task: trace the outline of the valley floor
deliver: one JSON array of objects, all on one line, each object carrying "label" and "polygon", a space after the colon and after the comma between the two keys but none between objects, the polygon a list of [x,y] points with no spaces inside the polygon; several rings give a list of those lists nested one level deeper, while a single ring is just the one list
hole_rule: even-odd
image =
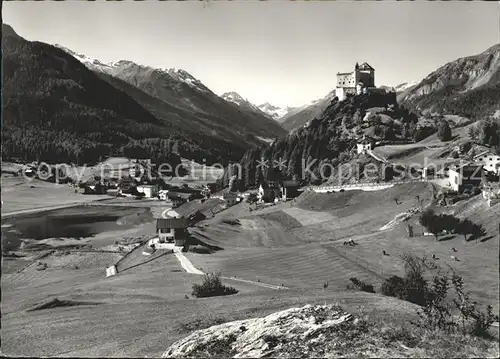
[{"label": "valley floor", "polygon": [[[405,323],[416,316],[416,307],[412,304],[376,294],[345,291],[353,276],[373,284],[377,290],[386,277],[403,274],[403,263],[398,256],[406,252],[429,257],[435,254],[441,267],[452,266],[464,278],[466,286],[481,305],[492,304],[498,312],[498,219],[500,204],[488,209],[478,196],[448,209],[483,224],[489,234],[478,241],[465,242],[461,237],[447,236],[436,242],[433,237],[423,237],[414,215],[407,223],[414,223],[416,236],[408,239],[405,224],[400,215],[416,207],[416,194],[428,205],[432,197],[430,189],[425,183],[400,185],[383,191],[371,192],[353,191],[329,194],[305,193],[293,201],[251,211],[248,204],[241,203],[220,212],[191,228],[191,235],[202,243],[183,254],[196,268],[206,273],[220,271],[225,284],[235,287],[240,293],[223,297],[196,299],[191,297],[192,284],[201,282],[203,276],[188,273],[175,254],[161,250],[148,257],[142,254],[142,244],[154,234],[154,221],[143,216],[126,229],[106,232],[78,240],[43,240],[47,244],[58,247],[41,251],[16,251],[22,257],[2,257],[2,354],[20,356],[69,356],[158,357],[170,344],[197,329],[229,321],[266,315],[279,310],[306,304],[340,303],[347,311],[370,316],[373,320],[391,323]],[[105,268],[122,259],[116,276],[105,278]],[[456,247],[460,262],[450,261],[450,247]],[[85,248],[69,248],[69,244],[86,244]],[[346,246],[343,242],[351,239],[358,245]],[[135,242],[138,247],[125,256]],[[45,262],[47,267],[41,271],[39,262]],[[127,215],[122,219],[130,221],[135,215]],[[39,259],[35,256],[46,253],[46,257]],[[392,199],[399,196],[398,204]],[[385,249],[389,256],[381,255]]]}]

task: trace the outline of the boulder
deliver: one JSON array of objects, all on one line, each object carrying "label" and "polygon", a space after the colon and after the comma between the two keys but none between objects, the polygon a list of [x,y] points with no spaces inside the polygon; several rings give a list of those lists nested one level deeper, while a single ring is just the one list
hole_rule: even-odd
[{"label": "boulder", "polygon": [[317,342],[321,345],[320,341],[326,332],[331,332],[333,328],[352,320],[352,315],[333,305],[307,305],[301,308],[294,308],[274,313],[265,317],[236,321],[214,326],[209,328],[197,331],[170,346],[163,354],[163,358],[197,357],[216,356],[230,356],[236,358],[258,358],[270,355],[274,356],[287,348],[290,343],[301,343],[305,341]]}]

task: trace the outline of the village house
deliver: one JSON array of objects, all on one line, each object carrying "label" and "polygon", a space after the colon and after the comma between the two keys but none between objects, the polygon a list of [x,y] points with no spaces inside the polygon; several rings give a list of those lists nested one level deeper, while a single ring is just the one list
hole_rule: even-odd
[{"label": "village house", "polygon": [[119,192],[123,194],[131,194],[135,191],[136,187],[136,183],[135,179],[129,176],[125,177],[122,177],[119,182]]},{"label": "village house", "polygon": [[282,199],[285,201],[289,199],[292,199],[297,197],[300,193],[299,189],[300,187],[297,181],[293,180],[283,180],[281,183],[281,189]]},{"label": "village house", "polygon": [[448,172],[450,186],[453,191],[461,193],[467,188],[472,188],[481,184],[482,178],[483,173],[481,165],[471,164],[464,164],[460,165],[455,165],[450,168]]},{"label": "village house", "polygon": [[158,196],[160,200],[166,201],[168,198],[168,194],[169,190],[165,190],[161,189],[158,192]]},{"label": "village house", "polygon": [[229,207],[232,206],[238,203],[238,194],[234,192],[226,192],[223,194],[223,198],[224,202],[228,208]]},{"label": "village house", "polygon": [[274,202],[276,198],[280,198],[282,196],[281,193],[281,189],[279,183],[274,181],[264,181],[260,184],[257,196],[258,199],[265,202]]},{"label": "village house", "polygon": [[196,198],[196,193],[192,192],[191,193],[179,192],[174,191],[170,190],[167,194],[167,200],[170,200],[172,203],[174,208],[178,207],[183,204],[187,202],[189,202]]},{"label": "village house", "polygon": [[365,135],[363,135],[363,136],[357,139],[357,153],[359,154],[363,153],[367,151],[371,151],[375,146],[376,142],[372,137]]},{"label": "village house", "polygon": [[491,207],[495,205],[500,202],[500,188],[498,184],[499,183],[492,184],[494,183],[488,183],[483,187],[482,192],[482,198],[485,200],[489,207]]},{"label": "village house", "polygon": [[202,190],[201,191],[201,195],[207,198],[211,197],[212,194],[216,193],[217,189],[217,184],[215,183],[206,183],[208,184],[204,185]]},{"label": "village house", "polygon": [[159,186],[157,185],[138,185],[137,187],[137,191],[140,193],[144,193],[144,197],[149,198],[157,198],[159,195]]},{"label": "village house", "polygon": [[161,248],[161,245],[167,243],[173,243],[177,246],[185,246],[188,235],[187,229],[188,225],[188,221],[185,217],[179,216],[180,217],[162,218],[157,218],[156,228],[158,236],[156,239],[151,241],[151,244],[154,244],[156,248]]},{"label": "village house", "polygon": [[490,151],[485,151],[473,157],[475,163],[483,165],[482,166],[485,171],[493,173],[497,175],[500,175],[500,156],[499,156],[495,154]]}]

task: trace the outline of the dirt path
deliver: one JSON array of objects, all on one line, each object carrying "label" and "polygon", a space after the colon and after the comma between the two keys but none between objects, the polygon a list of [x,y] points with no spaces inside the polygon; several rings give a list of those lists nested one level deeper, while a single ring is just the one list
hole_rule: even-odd
[{"label": "dirt path", "polygon": [[184,270],[188,273],[200,275],[204,275],[205,273],[195,267],[184,255],[180,250],[179,247],[174,247],[174,254],[179,261]]}]

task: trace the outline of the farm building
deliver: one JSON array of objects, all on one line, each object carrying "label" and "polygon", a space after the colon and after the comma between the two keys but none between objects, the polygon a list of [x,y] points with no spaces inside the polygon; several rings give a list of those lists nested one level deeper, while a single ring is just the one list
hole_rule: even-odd
[{"label": "farm building", "polygon": [[265,202],[274,202],[275,198],[278,198],[282,196],[281,193],[281,189],[279,183],[274,181],[263,181],[259,187],[257,198]]},{"label": "farm building", "polygon": [[450,185],[453,190],[457,192],[462,192],[467,188],[471,188],[475,186],[479,186],[481,184],[483,172],[481,165],[471,164],[465,164],[461,165],[455,165],[449,169],[449,177]]},{"label": "farm building", "polygon": [[495,154],[490,151],[486,151],[481,153],[476,156],[474,156],[474,159],[475,163],[480,164],[483,166],[484,170],[490,172],[494,173],[498,175],[500,174],[500,156]]},{"label": "farm building", "polygon": [[181,217],[177,218],[172,217],[172,218],[157,218],[156,229],[158,234],[158,238],[157,242],[153,241],[151,242],[154,244],[173,243],[177,246],[184,246],[186,242],[187,236],[187,231],[188,223],[186,217]]},{"label": "farm building", "polygon": [[177,192],[169,191],[167,194],[167,199],[171,201],[173,205],[174,209],[175,208],[185,203],[190,201],[195,198],[195,195],[192,193]]},{"label": "farm building", "polygon": [[155,198],[159,196],[159,189],[158,185],[141,185],[137,186],[137,191],[141,193],[144,193],[146,198]]},{"label": "farm building", "polygon": [[298,196],[300,193],[299,189],[300,187],[297,181],[293,180],[283,180],[281,184],[281,189],[282,199],[286,201],[288,199],[292,199]]},{"label": "farm building", "polygon": [[188,221],[188,224],[191,226],[201,221],[206,219],[206,217],[201,211],[197,210],[193,212],[187,217]]},{"label": "farm building", "polygon": [[216,193],[217,191],[217,185],[214,181],[214,183],[207,183],[205,187],[205,189],[209,191],[210,194]]},{"label": "farm building", "polygon": [[107,187],[100,182],[98,182],[94,184],[96,185],[85,185],[84,188],[84,194],[106,194],[107,190]]}]

